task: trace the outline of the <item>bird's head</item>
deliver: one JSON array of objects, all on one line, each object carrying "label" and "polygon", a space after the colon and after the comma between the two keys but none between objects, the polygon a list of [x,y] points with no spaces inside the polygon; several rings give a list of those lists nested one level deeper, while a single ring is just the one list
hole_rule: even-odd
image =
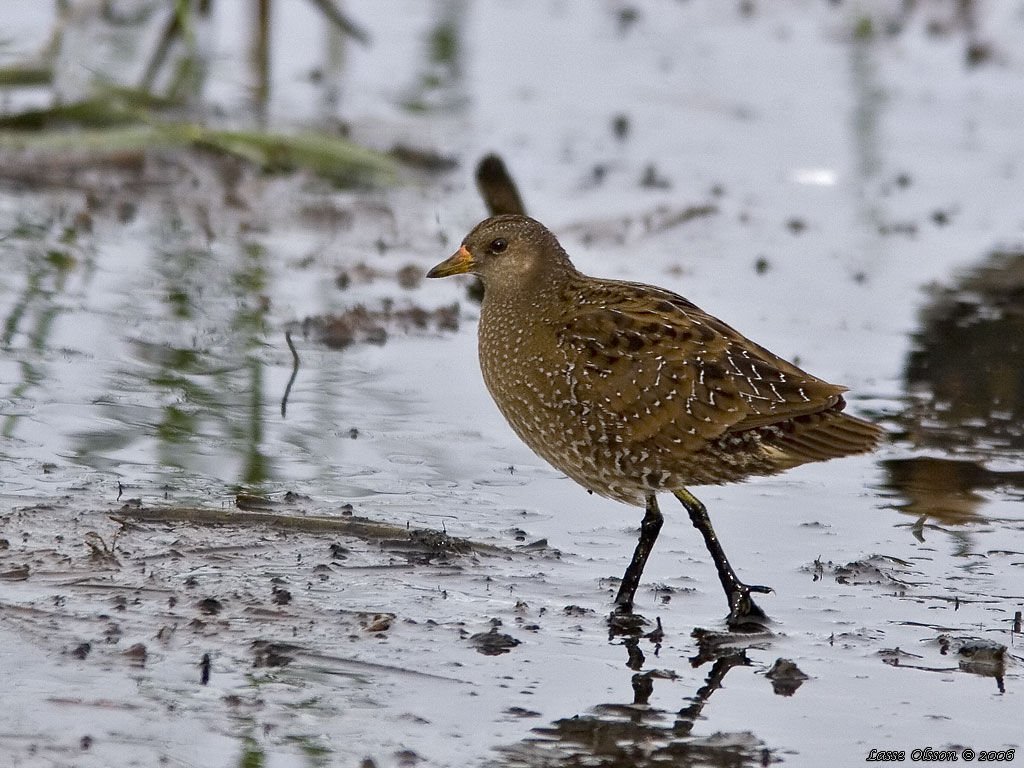
[{"label": "bird's head", "polygon": [[469,233],[456,253],[427,272],[428,279],[466,273],[479,275],[487,291],[526,286],[537,280],[551,280],[561,273],[573,269],[566,254],[553,234],[537,221],[522,215],[501,215],[484,220]]}]

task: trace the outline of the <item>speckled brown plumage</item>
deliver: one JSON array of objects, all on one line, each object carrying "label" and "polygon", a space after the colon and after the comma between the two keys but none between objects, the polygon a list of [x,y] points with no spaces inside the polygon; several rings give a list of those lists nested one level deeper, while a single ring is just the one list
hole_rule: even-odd
[{"label": "speckled brown plumage", "polygon": [[[880,441],[881,428],[844,413],[843,387],[820,380],[761,347],[679,295],[655,286],[589,277],[576,270],[552,233],[527,216],[505,215],[483,221],[466,238],[459,253],[430,272],[428,277],[468,272],[480,275],[486,288],[479,325],[479,357],[486,385],[509,424],[532,450],[592,492],[633,505],[644,506],[660,520],[654,494],[674,491],[695,518],[686,486],[735,482],[753,475],[769,475],[797,465],[870,450]],[[620,596],[619,604],[632,604],[632,595]]]}]

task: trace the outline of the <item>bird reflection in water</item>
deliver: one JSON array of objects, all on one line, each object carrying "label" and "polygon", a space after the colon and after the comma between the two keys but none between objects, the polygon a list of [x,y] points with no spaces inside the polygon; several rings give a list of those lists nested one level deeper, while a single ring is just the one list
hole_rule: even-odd
[{"label": "bird reflection in water", "polygon": [[[653,670],[635,673],[631,678],[632,702],[628,704],[605,704],[594,707],[589,713],[559,719],[546,726],[533,729],[533,735],[516,744],[499,749],[502,756],[494,765],[510,768],[543,765],[552,767],[585,765],[606,768],[676,765],[721,766],[731,768],[769,765],[780,760],[772,750],[751,732],[716,733],[703,737],[691,734],[713,695],[723,684],[725,676],[734,668],[753,666],[746,653],[753,637],[698,629],[692,633],[698,644],[698,654],[689,660],[694,668],[710,663],[711,667],[703,682],[685,706],[673,713],[649,705],[656,680],[675,677],[670,673]],[[637,648],[626,643],[631,663],[636,660]],[[779,695],[791,695],[799,687],[797,683]],[[745,643],[745,647],[737,647],[737,640]]]},{"label": "bird reflection in water", "polygon": [[897,420],[903,430],[902,438],[916,449],[934,454],[883,461],[887,476],[885,487],[900,499],[894,506],[917,519],[911,528],[920,540],[928,525],[959,526],[977,520],[984,498],[981,492],[1002,488],[1019,493],[1024,487],[1024,472],[999,468],[1010,457],[1024,453],[1024,251],[997,250],[987,255],[980,265],[962,275],[953,286],[934,286],[920,314],[920,329],[914,334],[914,346],[904,371],[909,405]]}]

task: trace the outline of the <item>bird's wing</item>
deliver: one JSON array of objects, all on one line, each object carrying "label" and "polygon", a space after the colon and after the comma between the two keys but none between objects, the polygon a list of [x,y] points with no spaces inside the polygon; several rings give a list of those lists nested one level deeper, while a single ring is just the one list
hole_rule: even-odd
[{"label": "bird's wing", "polygon": [[556,331],[557,341],[574,365],[574,395],[586,404],[608,411],[629,427],[633,440],[667,439],[691,452],[729,431],[746,430],[825,410],[840,404],[843,388],[816,378],[743,337],[734,329],[672,292],[640,284],[604,280],[589,294],[586,306],[576,306]]}]

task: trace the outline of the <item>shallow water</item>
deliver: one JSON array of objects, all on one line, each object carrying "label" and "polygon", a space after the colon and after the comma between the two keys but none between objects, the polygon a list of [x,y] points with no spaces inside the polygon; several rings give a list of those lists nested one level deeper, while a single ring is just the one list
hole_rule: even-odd
[{"label": "shallow water", "polygon": [[[903,18],[873,14],[873,37],[853,6],[724,4],[406,3],[397,9],[350,1],[345,9],[373,34],[372,47],[309,45],[308,4],[279,5],[271,121],[312,121],[340,114],[354,137],[385,150],[398,140],[458,158],[459,168],[442,174],[409,171],[399,188],[342,191],[305,177],[268,177],[223,160],[155,154],[141,168],[91,170],[61,184],[8,186],[0,196],[0,458],[1,664],[13,702],[0,713],[0,751],[14,765],[453,765],[860,765],[872,749],[1019,749],[1020,639],[1013,616],[1024,607],[1022,264],[1019,164],[1024,154],[1020,7],[980,3],[973,33],[940,3]],[[589,496],[536,459],[510,432],[486,394],[475,361],[475,309],[459,280],[417,281],[485,212],[471,181],[474,162],[491,149],[504,155],[532,212],[556,231],[583,271],[667,285],[813,373],[850,386],[850,408],[886,424],[894,439],[879,452],[734,486],[698,489],[741,576],[776,589],[760,601],[775,621],[770,635],[720,640],[725,606],[701,543],[672,502],[638,596],[638,611],[664,627],[662,641],[609,639],[605,621],[641,512]],[[214,16],[208,100],[234,111],[245,72],[234,5]],[[1,3],[26,51],[46,38],[48,19]],[[767,676],[779,658],[791,660],[808,678],[794,688]],[[493,629],[520,642],[495,656],[479,636]],[[284,336],[290,331],[302,364],[281,414],[293,360]],[[991,58],[966,66],[971,40],[990,45]]]}]

